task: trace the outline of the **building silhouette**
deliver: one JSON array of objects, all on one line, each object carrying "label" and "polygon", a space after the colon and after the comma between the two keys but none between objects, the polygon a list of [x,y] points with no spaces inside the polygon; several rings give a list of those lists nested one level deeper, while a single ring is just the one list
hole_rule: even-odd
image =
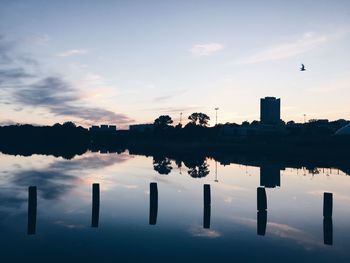
[{"label": "building silhouette", "polygon": [[281,120],[280,115],[280,99],[278,99],[274,97],[264,97],[266,98],[261,98],[260,105],[260,120],[262,124],[274,125],[279,124]]}]

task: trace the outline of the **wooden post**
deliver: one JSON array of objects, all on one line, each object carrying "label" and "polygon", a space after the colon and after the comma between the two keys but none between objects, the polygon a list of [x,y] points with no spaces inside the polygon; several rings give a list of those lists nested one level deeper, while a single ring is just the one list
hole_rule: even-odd
[{"label": "wooden post", "polygon": [[149,220],[149,224],[152,225],[156,225],[157,220],[158,206],[158,194],[157,183],[153,182],[154,183],[150,183],[150,205]]},{"label": "wooden post", "polygon": [[324,244],[328,245],[332,245],[333,243],[333,224],[332,220],[333,202],[333,195],[332,193],[324,192],[323,205],[323,217],[324,215],[323,224]]},{"label": "wooden post", "polygon": [[91,227],[97,228],[99,223],[99,218],[100,200],[100,188],[99,184],[95,183],[92,186],[92,212]]},{"label": "wooden post", "polygon": [[37,207],[37,190],[36,186],[29,186],[28,191],[28,214],[27,233],[29,235],[34,235],[36,232],[36,227]]},{"label": "wooden post", "polygon": [[210,185],[208,184],[204,184],[204,206],[203,223],[203,228],[209,229],[210,227],[211,208],[211,196]]}]

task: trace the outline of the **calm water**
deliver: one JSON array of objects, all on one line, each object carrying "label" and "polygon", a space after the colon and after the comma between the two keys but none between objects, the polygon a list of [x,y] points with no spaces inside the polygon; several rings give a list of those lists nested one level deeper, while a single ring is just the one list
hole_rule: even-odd
[{"label": "calm water", "polygon": [[[160,161],[154,164],[152,157],[117,154],[88,153],[70,160],[48,156],[34,155],[30,157],[0,155],[0,232],[1,262],[132,262],[185,262],[191,259],[195,262],[240,261],[259,261],[280,260],[286,262],[307,261],[330,262],[350,262],[350,177],[343,172],[335,169],[318,169],[317,173],[302,169],[287,168],[280,171],[275,167],[257,167],[234,164],[224,166],[208,158],[205,164],[196,169],[187,168],[183,163],[180,168],[171,160]],[[333,192],[333,219],[323,220],[323,196],[324,192]],[[267,213],[257,213],[257,188],[261,185],[266,185],[267,203]],[[203,188],[206,183],[210,185],[211,206],[204,205]],[[37,204],[35,212],[35,192],[28,206],[28,186],[37,186]],[[150,185],[152,181],[156,183],[158,198],[153,189],[150,199]],[[93,202],[93,184],[100,184],[95,189]]]}]

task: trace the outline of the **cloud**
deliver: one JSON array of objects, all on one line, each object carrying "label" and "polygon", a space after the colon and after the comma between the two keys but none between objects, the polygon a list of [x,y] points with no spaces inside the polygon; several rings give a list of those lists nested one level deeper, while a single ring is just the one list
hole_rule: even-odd
[{"label": "cloud", "polygon": [[0,69],[0,84],[3,83],[7,83],[9,82],[21,80],[21,79],[26,78],[35,77],[31,74],[30,74],[23,69],[18,67],[19,68],[8,68]]},{"label": "cloud", "polygon": [[278,44],[265,49],[240,61],[240,64],[251,64],[269,61],[280,60],[289,58],[306,52],[315,49],[339,36],[339,34],[318,34],[313,32],[309,32],[304,34],[299,38],[295,40],[283,43]]},{"label": "cloud", "polygon": [[83,55],[88,53],[88,50],[84,49],[71,49],[73,50],[68,50],[63,52],[57,55],[60,57],[68,57],[76,55]]},{"label": "cloud", "polygon": [[209,43],[207,44],[199,44],[193,45],[191,49],[189,50],[192,54],[194,56],[199,57],[204,56],[208,56],[213,54],[223,49],[224,47],[222,44],[218,43]]},{"label": "cloud", "polygon": [[181,112],[186,112],[193,111],[197,110],[201,108],[200,106],[195,106],[196,105],[192,106],[176,107],[162,107],[147,109],[153,111],[160,113],[177,114]]},{"label": "cloud", "polygon": [[189,90],[185,89],[181,89],[183,90],[175,90],[170,94],[165,95],[161,96],[156,96],[158,97],[153,98],[153,102],[161,102],[166,101],[173,98],[178,97],[178,96],[183,94],[187,92]]},{"label": "cloud", "polygon": [[51,39],[49,35],[45,34],[39,34],[32,36],[30,39],[32,42],[38,45],[46,45]]},{"label": "cloud", "polygon": [[[44,77],[39,74],[38,68],[34,67],[38,65],[36,60],[17,52],[14,47],[16,43],[7,42],[4,37],[0,35],[0,80],[1,90],[0,103],[7,105],[17,104],[19,106],[29,106],[35,108],[44,108],[54,115],[71,117],[80,119],[86,125],[90,125],[97,122],[117,123],[125,126],[134,121],[124,114],[119,114],[109,110],[87,104],[83,102],[83,97],[78,89],[60,77],[52,74]],[[64,56],[83,53],[87,50],[74,50],[71,52],[65,52]]]},{"label": "cloud", "polygon": [[48,77],[31,85],[25,86],[21,89],[17,89],[13,92],[13,96],[15,103],[26,106],[46,108],[47,110],[55,115],[62,116],[76,117],[77,118],[94,122],[104,122],[124,124],[132,123],[130,122],[134,121],[124,114],[118,114],[108,110],[99,107],[95,107],[88,105],[81,104],[79,92],[59,77]]}]

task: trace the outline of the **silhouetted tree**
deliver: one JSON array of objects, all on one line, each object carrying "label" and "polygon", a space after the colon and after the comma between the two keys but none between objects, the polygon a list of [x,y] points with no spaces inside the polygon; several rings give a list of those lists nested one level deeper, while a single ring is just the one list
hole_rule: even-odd
[{"label": "silhouetted tree", "polygon": [[70,121],[66,121],[68,122],[64,122],[62,126],[64,127],[71,128],[76,128],[76,124]]},{"label": "silhouetted tree", "polygon": [[169,115],[163,115],[159,116],[156,120],[155,118],[154,125],[156,128],[160,128],[162,129],[167,128],[171,123],[172,125],[173,121]]},{"label": "silhouetted tree", "polygon": [[189,122],[196,125],[199,124],[201,126],[207,126],[210,119],[211,118],[207,115],[203,113],[193,113],[187,118],[191,121]]}]

